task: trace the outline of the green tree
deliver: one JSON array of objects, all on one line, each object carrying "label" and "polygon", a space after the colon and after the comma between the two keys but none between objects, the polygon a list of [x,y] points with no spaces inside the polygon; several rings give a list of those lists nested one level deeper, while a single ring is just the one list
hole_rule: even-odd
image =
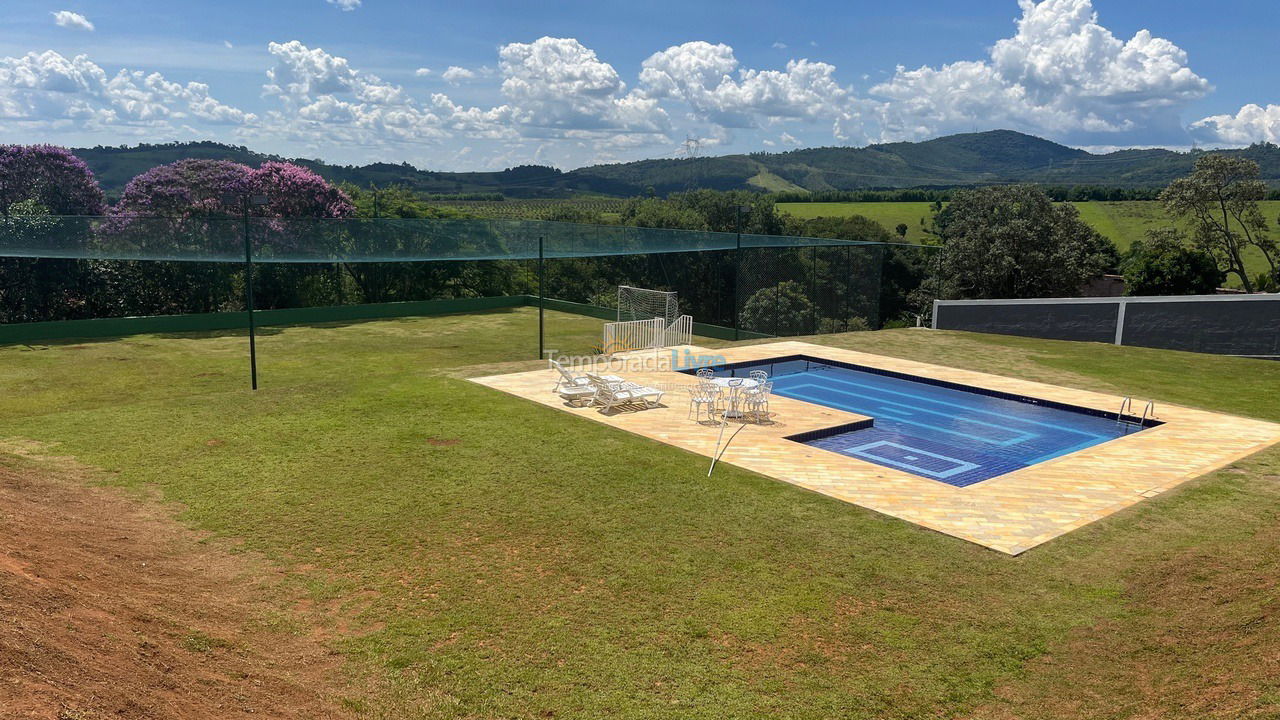
[{"label": "green tree", "polygon": [[743,329],[780,336],[801,334],[814,331],[815,307],[803,285],[797,282],[788,280],[771,287],[764,288],[752,294],[742,308],[740,321]]},{"label": "green tree", "polygon": [[[350,262],[342,264],[347,276],[338,278],[339,301],[385,302],[507,294],[529,290],[520,282],[526,277],[512,261],[492,260],[469,262]],[[353,231],[363,245],[391,256],[411,256],[417,252],[430,249],[430,241],[417,224],[397,222],[406,219],[465,219],[475,217],[458,209],[437,206],[404,185],[366,188],[347,183],[339,187],[355,206],[355,216],[370,221],[356,225]],[[478,233],[487,228],[485,223],[477,222],[472,230]],[[346,277],[355,285],[349,293]]]},{"label": "green tree", "polygon": [[956,192],[951,202],[935,215],[935,231],[942,247],[933,257],[930,277],[921,290],[932,298],[1013,298],[1074,296],[1085,282],[1118,264],[1118,255],[1113,244],[1081,220],[1073,205],[1055,205],[1043,191],[1033,186],[998,186]]},{"label": "green tree", "polygon": [[843,217],[822,217],[805,220],[796,228],[800,234],[809,237],[876,242],[890,242],[892,238],[889,232],[880,224],[861,215],[851,215]]},{"label": "green tree", "polygon": [[368,218],[463,218],[472,216],[452,208],[435,206],[404,185],[393,185],[382,188],[374,187],[366,188],[350,183],[342,183],[339,187],[355,207],[355,217]]},{"label": "green tree", "polygon": [[895,227],[895,232],[899,238],[905,238],[909,229],[908,225],[905,223],[900,223]]},{"label": "green tree", "polygon": [[[818,263],[817,276],[823,279],[819,298],[827,298],[826,303],[820,302],[820,332],[840,332],[864,329],[869,323],[895,317],[903,312],[906,293],[916,288],[924,276],[923,267],[912,267],[899,262],[902,258],[927,252],[914,247],[861,245],[847,248],[823,248],[812,256]],[[798,228],[799,234],[810,237],[881,243],[888,243],[894,238],[883,226],[863,216],[852,215],[844,217],[821,217],[804,221]],[[812,270],[809,252],[799,252],[803,264],[797,271],[808,277]]]},{"label": "green tree", "polygon": [[1125,279],[1126,294],[1135,296],[1152,295],[1188,295],[1213,293],[1226,277],[1213,256],[1204,251],[1186,246],[1180,233],[1174,229],[1148,231],[1146,240],[1135,241],[1123,258],[1120,268]]},{"label": "green tree", "polygon": [[[743,233],[783,235],[794,234],[795,222],[790,217],[777,213],[772,197],[745,191],[724,192],[704,189],[672,194],[665,199],[651,198],[635,198],[629,201],[620,214],[620,224],[647,227],[657,227],[734,232],[740,228]],[[745,212],[738,209],[747,208]]]},{"label": "green tree", "polygon": [[706,230],[706,220],[694,209],[682,206],[664,199],[645,197],[630,200],[624,207],[620,215],[621,224],[639,227],[699,230]]},{"label": "green tree", "polygon": [[1267,191],[1256,162],[1243,157],[1208,154],[1197,159],[1192,173],[1171,183],[1161,194],[1160,198],[1168,213],[1190,223],[1195,243],[1214,257],[1222,270],[1237,277],[1247,292],[1254,292],[1256,286],[1247,271],[1243,258],[1244,249],[1251,246],[1260,250],[1269,263],[1272,276],[1276,276],[1277,248],[1275,241],[1267,237],[1267,223],[1260,210],[1259,201],[1266,197]]}]

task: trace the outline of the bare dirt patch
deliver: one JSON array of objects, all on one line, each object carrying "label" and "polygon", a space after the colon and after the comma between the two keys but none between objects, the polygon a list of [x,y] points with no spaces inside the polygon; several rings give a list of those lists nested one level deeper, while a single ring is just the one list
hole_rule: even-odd
[{"label": "bare dirt patch", "polygon": [[339,673],[340,659],[307,633],[281,630],[289,623],[267,601],[276,575],[251,558],[201,544],[197,536],[176,524],[161,505],[133,501],[119,492],[87,485],[88,472],[63,459],[30,460],[0,451],[0,714],[5,718],[217,718],[249,716],[279,718],[346,718],[336,699],[344,685]]}]

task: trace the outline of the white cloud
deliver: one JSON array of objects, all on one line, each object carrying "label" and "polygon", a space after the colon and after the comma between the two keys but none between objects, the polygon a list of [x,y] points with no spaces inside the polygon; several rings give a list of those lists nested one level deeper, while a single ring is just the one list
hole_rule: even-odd
[{"label": "white cloud", "polygon": [[1186,53],[1169,41],[1142,30],[1124,42],[1099,23],[1090,0],[1018,0],[1023,13],[1014,36],[996,42],[987,60],[953,62],[936,69],[926,66],[911,71],[900,67],[891,79],[872,88],[871,93],[883,100],[880,129],[884,139],[913,139],[941,133],[983,127],[1007,126],[1062,137],[1144,130],[1151,132],[1181,132],[1177,111],[1187,103],[1205,96],[1212,87],[1188,67]]},{"label": "white cloud", "polygon": [[457,85],[464,81],[471,80],[477,77],[477,73],[469,69],[457,66],[449,66],[441,75],[442,79],[451,84]]},{"label": "white cloud", "polygon": [[[129,68],[109,75],[101,66],[143,68],[158,51],[145,43],[101,50],[103,56],[68,58],[52,51],[0,59],[0,130],[38,140],[65,131],[85,131],[90,139],[113,144],[122,135],[170,140],[175,133],[235,140],[281,152],[311,151],[322,157],[361,162],[380,160],[499,166],[541,159],[565,165],[660,155],[686,135],[699,137],[701,148],[782,148],[826,143],[925,138],[949,132],[1008,127],[1079,145],[1187,144],[1180,113],[1212,88],[1191,70],[1183,50],[1143,29],[1124,41],[1099,23],[1089,0],[1020,0],[1021,17],[1012,36],[996,41],[985,56],[887,74],[864,96],[841,82],[835,65],[794,56],[778,69],[745,68],[728,45],[696,41],[661,49],[644,60],[638,76],[624,78],[611,63],[576,39],[547,37],[500,46],[497,64],[401,68],[417,78],[437,77],[476,94],[501,97],[480,107],[463,105],[444,93],[423,93],[424,82],[401,86],[353,66],[347,59],[297,41],[270,43],[263,94],[268,109],[252,112],[217,101],[204,83],[176,83],[159,74]],[[1206,117],[1189,128],[1195,136],[1227,145],[1280,137],[1280,105],[1247,105],[1236,113]],[[261,73],[261,56],[214,40],[184,52]],[[327,0],[344,11],[358,8],[360,0]]]},{"label": "white cloud", "polygon": [[352,68],[346,58],[333,55],[320,48],[309,48],[296,40],[285,43],[270,43],[268,49],[277,62],[267,73],[264,95],[278,98],[286,110],[268,113],[267,131],[275,135],[322,145],[344,143],[373,146],[389,143],[429,143],[439,141],[455,133],[492,139],[513,136],[512,110],[505,105],[486,110],[458,105],[443,94],[434,94],[425,103],[414,99],[401,87],[384,81],[376,75]]},{"label": "white cloud", "polygon": [[0,58],[0,119],[23,123],[48,123],[56,127],[68,124],[91,129],[122,128],[129,126],[149,127],[166,131],[194,118],[213,124],[242,125],[257,122],[255,115],[222,103],[211,96],[207,85],[194,82],[184,84],[168,81],[161,73],[123,70],[111,77],[83,54],[69,59],[53,50],[30,54],[20,58]]},{"label": "white cloud", "polygon": [[339,8],[340,9],[345,12],[353,11],[362,6],[362,0],[326,0],[329,4]]},{"label": "white cloud", "polygon": [[1192,124],[1191,129],[1193,136],[1211,142],[1217,142],[1230,145],[1245,145],[1258,142],[1280,143],[1280,105],[1270,104],[1265,107],[1255,104],[1249,104],[1242,107],[1235,115],[1225,114],[1206,117]]},{"label": "white cloud", "polygon": [[85,16],[68,10],[63,10],[50,13],[54,16],[56,25],[67,28],[84,30],[89,31],[95,31],[95,26]]},{"label": "white cloud", "polygon": [[725,127],[745,128],[783,119],[809,119],[838,116],[853,100],[851,93],[834,79],[835,66],[803,59],[788,61],[785,71],[741,69],[731,47],[695,40],[654,54],[643,62],[640,80],[647,95],[654,98],[679,100],[688,104],[696,116]]},{"label": "white cloud", "polygon": [[322,96],[349,92],[358,101],[379,104],[403,104],[405,100],[402,88],[385,82],[375,75],[353,70],[345,58],[332,55],[319,48],[309,48],[296,40],[285,43],[270,42],[267,49],[277,62],[267,72],[268,82],[264,87],[264,94],[279,96],[289,103],[304,104]]},{"label": "white cloud", "polygon": [[668,126],[667,117],[656,101],[635,92],[627,92],[625,84],[611,65],[600,60],[593,51],[574,39],[543,37],[532,43],[512,43],[500,48],[500,70],[504,79],[500,89],[517,111],[518,120],[524,125],[545,130],[616,130],[647,133],[661,132]]},{"label": "white cloud", "polygon": [[[473,162],[527,162],[539,159],[582,162],[665,140],[669,119],[656,100],[628,90],[612,66],[600,60],[594,52],[572,39],[542,38],[531,43],[514,43],[500,48],[498,70],[505,103],[490,108],[463,106],[441,92],[419,99],[404,88],[351,66],[347,59],[295,41],[268,45],[274,60],[262,92],[282,104],[282,109],[269,112],[256,134],[319,147],[366,147],[374,156],[405,158],[435,147],[432,153],[454,163],[465,157],[445,150],[444,141],[476,140],[496,154]],[[478,80],[496,72],[485,67],[473,70],[452,66],[440,75],[457,82],[462,72]]]}]

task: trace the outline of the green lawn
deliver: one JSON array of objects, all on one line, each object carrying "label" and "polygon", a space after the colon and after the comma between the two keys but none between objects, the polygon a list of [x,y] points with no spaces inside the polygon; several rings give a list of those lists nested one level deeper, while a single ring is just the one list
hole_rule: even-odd
[{"label": "green lawn", "polygon": [[777,205],[778,210],[803,219],[809,219],[819,217],[842,217],[850,215],[861,215],[879,223],[891,233],[896,233],[895,228],[900,222],[908,225],[907,242],[921,243],[927,237],[923,229],[930,227],[932,218],[931,203],[925,202],[815,202],[813,203],[781,203]]},{"label": "green lawn", "polygon": [[[1273,589],[1280,576],[1280,451],[1272,450],[1014,558],[728,466],[706,478],[706,459],[469,383],[467,375],[533,367],[535,314],[522,310],[276,330],[261,340],[263,390],[245,389],[243,336],[235,333],[0,348],[0,437],[34,439],[103,470],[104,482],[159,492],[183,507],[182,522],[262,555],[287,571],[293,593],[347,616],[348,634],[335,642],[354,678],[348,705],[380,718],[637,718],[1206,717],[1280,714],[1280,676],[1272,671],[1280,630]],[[1279,420],[1280,364],[1164,351],[915,330],[820,337],[833,345]],[[551,313],[550,327],[565,348],[595,341],[601,321]]]},{"label": "green lawn", "polygon": [[[849,202],[845,203],[779,203],[778,209],[801,218],[831,216],[862,215],[879,223],[892,233],[900,222],[908,225],[907,241],[922,242],[926,236],[924,231],[931,219],[931,202]],[[1121,251],[1127,249],[1133,240],[1144,238],[1148,230],[1168,227],[1170,222],[1158,202],[1124,201],[1120,202],[1074,202],[1084,220],[1105,236],[1113,240]],[[1273,228],[1280,224],[1280,201],[1265,201],[1261,203],[1264,215]],[[1254,275],[1269,268],[1261,253],[1255,250],[1247,253],[1246,265]],[[1229,285],[1238,286],[1240,282],[1233,276],[1227,280]]]}]

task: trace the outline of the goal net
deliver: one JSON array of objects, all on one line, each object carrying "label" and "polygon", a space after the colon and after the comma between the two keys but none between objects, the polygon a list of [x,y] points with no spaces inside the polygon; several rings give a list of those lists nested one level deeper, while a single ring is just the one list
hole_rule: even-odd
[{"label": "goal net", "polygon": [[677,293],[673,291],[660,291],[621,285],[618,291],[618,299],[617,322],[626,322],[662,319],[664,328],[673,324],[679,317]]}]

